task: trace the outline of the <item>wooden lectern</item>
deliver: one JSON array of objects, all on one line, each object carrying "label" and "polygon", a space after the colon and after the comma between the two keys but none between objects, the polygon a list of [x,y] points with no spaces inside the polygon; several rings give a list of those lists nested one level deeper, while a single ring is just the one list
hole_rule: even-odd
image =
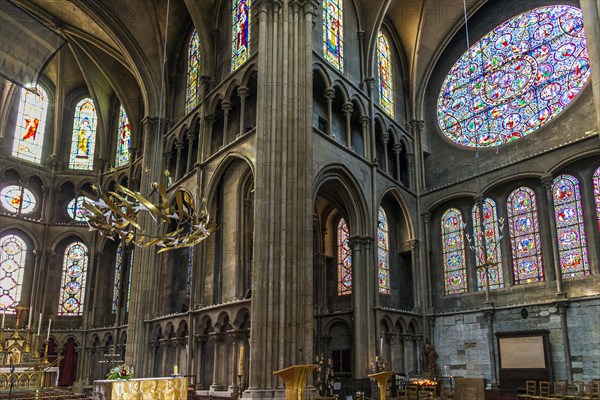
[{"label": "wooden lectern", "polygon": [[392,371],[383,371],[385,372],[381,372],[373,374],[368,375],[368,377],[375,379],[377,381],[379,389],[379,400],[386,400],[386,394],[387,384],[389,377],[393,375],[395,373]]},{"label": "wooden lectern", "polygon": [[295,365],[278,371],[273,372],[273,374],[283,379],[286,387],[286,400],[304,400],[304,390],[307,380],[307,376],[317,365]]}]

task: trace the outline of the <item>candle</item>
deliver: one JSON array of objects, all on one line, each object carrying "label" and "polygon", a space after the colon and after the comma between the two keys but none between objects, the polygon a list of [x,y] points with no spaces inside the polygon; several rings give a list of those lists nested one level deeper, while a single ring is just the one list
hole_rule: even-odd
[{"label": "candle", "polygon": [[40,336],[42,321],[42,313],[40,313],[39,318],[38,327],[37,336]]},{"label": "candle", "polygon": [[239,350],[239,359],[238,372],[238,376],[242,376],[243,375],[244,363],[244,346],[241,346]]},{"label": "candle", "polygon": [[2,321],[1,328],[4,329],[5,323],[5,312],[6,312],[5,308],[1,309],[3,310]]},{"label": "candle", "polygon": [[380,339],[380,350],[379,354],[382,355],[384,354],[382,354],[383,352],[383,340],[384,340],[382,336]]},{"label": "candle", "polygon": [[28,324],[27,329],[29,331],[31,327],[32,319],[32,313],[33,309],[30,305],[28,320]]},{"label": "candle", "polygon": [[52,319],[49,319],[49,322],[47,334],[46,342],[49,342],[49,340],[51,325]]},{"label": "candle", "polygon": [[178,375],[178,365],[174,365],[174,375]]}]

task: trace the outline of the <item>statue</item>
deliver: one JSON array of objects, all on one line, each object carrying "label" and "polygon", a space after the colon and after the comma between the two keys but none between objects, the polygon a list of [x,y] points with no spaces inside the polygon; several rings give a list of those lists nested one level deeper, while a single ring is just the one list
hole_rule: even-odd
[{"label": "statue", "polygon": [[425,356],[427,364],[427,371],[431,373],[432,374],[436,374],[437,370],[436,366],[436,362],[439,356],[438,355],[434,347],[431,343],[429,339],[426,339],[425,344]]}]

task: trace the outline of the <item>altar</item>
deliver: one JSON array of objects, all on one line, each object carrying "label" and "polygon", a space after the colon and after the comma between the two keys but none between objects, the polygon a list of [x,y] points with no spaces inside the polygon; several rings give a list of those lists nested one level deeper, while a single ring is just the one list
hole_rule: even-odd
[{"label": "altar", "polygon": [[[57,366],[48,367],[40,371],[37,365],[20,365],[22,366],[15,367],[12,375],[9,367],[0,367],[0,390],[9,390],[11,381],[12,381],[14,389],[36,388],[43,387],[53,387],[58,385],[59,373],[59,367]],[[41,378],[41,385],[37,384]]]},{"label": "altar", "polygon": [[178,400],[187,399],[187,389],[188,379],[184,377],[161,377],[159,378],[137,378],[126,380],[98,380],[94,381],[94,389],[92,394],[93,400]]}]

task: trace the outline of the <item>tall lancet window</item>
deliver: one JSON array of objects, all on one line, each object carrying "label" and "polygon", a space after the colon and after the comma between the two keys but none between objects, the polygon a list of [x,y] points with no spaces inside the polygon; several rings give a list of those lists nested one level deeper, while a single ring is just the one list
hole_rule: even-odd
[{"label": "tall lancet window", "polygon": [[463,219],[462,214],[457,208],[450,208],[442,215],[441,222],[443,262],[445,294],[455,294],[467,292],[467,282],[465,252],[463,234]]},{"label": "tall lancet window", "polygon": [[231,70],[234,71],[250,58],[250,14],[251,0],[233,0],[232,5],[232,63]]},{"label": "tall lancet window", "polygon": [[93,163],[97,124],[97,119],[95,107],[92,99],[85,98],[76,105],[74,117],[72,139],[69,168],[79,170],[93,170]]},{"label": "tall lancet window", "polygon": [[340,218],[337,227],[337,241],[338,263],[338,296],[349,295],[352,293],[352,252],[349,243],[349,233],[348,226],[344,218]]},{"label": "tall lancet window", "polygon": [[378,229],[377,233],[378,241],[378,284],[379,292],[385,294],[390,294],[390,282],[389,278],[390,274],[389,269],[389,248],[388,227],[387,218],[384,210],[380,205],[378,212]]},{"label": "tall lancet window", "polygon": [[124,251],[122,242],[120,243],[117,249],[116,253],[114,273],[113,291],[112,306],[112,313],[115,314],[119,306],[120,300],[120,287],[122,279],[123,271]]},{"label": "tall lancet window", "polygon": [[324,17],[323,28],[324,57],[328,62],[343,73],[343,0],[325,0],[323,3],[323,19]]},{"label": "tall lancet window", "polygon": [[600,167],[598,168],[597,168],[593,175],[593,181],[594,195],[596,207],[596,214],[598,222],[598,229],[600,232]]},{"label": "tall lancet window", "polygon": [[192,281],[193,273],[194,251],[194,247],[189,247],[188,250],[187,264],[186,283],[186,287],[185,294],[187,299],[190,299],[191,297]]},{"label": "tall lancet window", "polygon": [[27,250],[27,246],[23,239],[18,236],[13,234],[3,236],[0,240],[0,287],[2,290],[0,293],[0,307],[8,313],[15,313],[15,307],[20,301],[24,269]]},{"label": "tall lancet window", "polygon": [[130,152],[131,130],[129,121],[123,105],[120,105],[119,116],[117,138],[116,156],[115,161],[115,166],[118,167],[123,166],[129,164],[130,160]]},{"label": "tall lancet window", "polygon": [[563,278],[575,277],[589,275],[590,271],[581,202],[581,198],[578,180],[574,177],[569,175],[560,175],[554,179],[552,190],[555,215],[560,263]]},{"label": "tall lancet window", "polygon": [[86,245],[81,242],[74,242],[67,246],[64,253],[59,305],[58,310],[58,315],[76,316],[82,315],[83,311],[85,295],[86,279],[88,264],[88,250]]},{"label": "tall lancet window", "polygon": [[381,107],[389,116],[394,117],[393,81],[393,74],[391,58],[391,50],[388,39],[381,31],[378,33],[377,44],[378,78],[379,80],[379,102]]},{"label": "tall lancet window", "polygon": [[27,85],[21,91],[18,116],[14,139],[12,155],[21,159],[40,164],[42,152],[48,104],[48,98],[46,92],[38,85]]},{"label": "tall lancet window", "polygon": [[519,187],[510,194],[507,201],[507,211],[512,253],[512,259],[514,279],[514,284],[521,284],[544,281],[544,272],[542,262],[540,237],[535,193],[529,187]]},{"label": "tall lancet window", "polygon": [[[485,233],[485,247],[487,255],[486,261],[490,263],[488,268],[489,278],[489,287],[492,289],[504,287],[501,248],[499,244],[500,233],[498,224],[496,203],[492,199],[486,198],[483,202],[483,229]],[[484,261],[483,250],[481,236],[481,221],[478,203],[475,204],[472,211],[472,217],[474,232],[474,236],[476,251],[477,283],[477,289],[482,291],[485,287],[485,279],[486,269],[481,267]]]},{"label": "tall lancet window", "polygon": [[185,109],[187,114],[199,104],[200,86],[200,40],[195,28],[191,35],[188,46],[187,63],[187,75],[186,98]]}]

